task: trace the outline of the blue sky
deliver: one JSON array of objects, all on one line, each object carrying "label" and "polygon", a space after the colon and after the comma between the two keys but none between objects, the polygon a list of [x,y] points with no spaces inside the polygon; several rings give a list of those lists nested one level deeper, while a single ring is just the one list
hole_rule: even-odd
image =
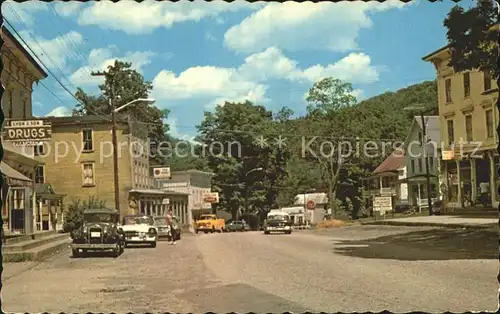
[{"label": "blue sky", "polygon": [[75,99],[61,87],[54,76],[71,92],[79,86],[89,93],[96,93],[100,78],[90,76],[91,70],[102,70],[115,59],[127,60],[155,85],[152,95],[157,101],[156,106],[172,110],[169,121],[174,136],[191,139],[196,133],[195,125],[203,119],[203,112],[226,100],[240,101],[248,99],[275,111],[284,106],[290,107],[299,115],[305,113],[304,95],[315,81],[327,76],[333,76],[352,83],[355,89],[354,93],[360,100],[388,91],[393,91],[422,81],[435,79],[434,67],[421,60],[423,56],[445,45],[446,41],[443,19],[455,3],[448,1],[439,2],[417,1],[407,4],[397,1],[362,3],[264,3],[252,4],[244,2],[222,3],[193,3],[145,2],[123,1],[115,4],[107,1],[83,3],[75,2],[30,2],[21,3],[3,2],[2,13],[53,74],[36,86],[33,94],[34,114],[39,116],[68,114],[76,103]]}]

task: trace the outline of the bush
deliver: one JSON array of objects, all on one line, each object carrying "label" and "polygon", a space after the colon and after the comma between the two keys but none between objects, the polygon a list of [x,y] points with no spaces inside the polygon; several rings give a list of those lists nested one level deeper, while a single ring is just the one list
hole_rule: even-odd
[{"label": "bush", "polygon": [[65,222],[63,226],[63,232],[68,233],[66,232],[71,232],[80,228],[83,224],[83,212],[85,209],[96,208],[105,208],[105,201],[99,200],[94,197],[89,197],[88,201],[82,201],[79,199],[73,199],[70,204],[69,204],[65,213]]},{"label": "bush", "polygon": [[316,226],[317,229],[322,229],[335,228],[345,226],[345,222],[341,220],[332,219],[330,220],[326,220],[319,223]]}]

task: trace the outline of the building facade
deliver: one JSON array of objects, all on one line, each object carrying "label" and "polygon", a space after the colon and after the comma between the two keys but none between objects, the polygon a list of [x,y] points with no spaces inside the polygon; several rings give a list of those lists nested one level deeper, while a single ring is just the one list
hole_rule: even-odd
[{"label": "building facade", "polygon": [[423,116],[426,127],[426,138],[423,137],[423,128],[421,116],[415,116],[410,127],[404,146],[405,154],[405,164],[407,171],[407,176],[399,182],[408,184],[408,204],[412,206],[424,207],[428,207],[427,196],[427,184],[426,157],[429,167],[431,194],[431,198],[436,199],[440,194],[439,189],[440,185],[439,176],[439,157],[439,149],[441,145],[440,125],[438,116]]},{"label": "building facade", "polygon": [[392,196],[394,201],[393,203],[395,207],[403,207],[408,206],[408,184],[404,181],[407,177],[406,158],[403,150],[398,149],[392,153],[374,170],[370,176],[363,179],[363,192],[362,194],[367,208],[373,208],[373,198],[376,196]]},{"label": "building facade", "polygon": [[[53,218],[60,217],[62,206],[62,195],[57,194],[52,189],[49,194],[37,193],[41,191],[35,181],[40,162],[34,158],[34,148],[26,145],[16,146],[10,142],[3,140],[4,136],[2,131],[2,140],[4,155],[0,167],[4,180],[2,188],[2,209],[3,227],[5,233],[29,233],[56,228],[56,222]],[[37,83],[47,77],[46,73],[6,27],[1,27],[1,35],[4,42],[1,48],[1,55],[3,66],[1,77],[2,84],[5,88],[1,101],[3,111],[6,121],[13,120],[27,120],[34,119],[32,109],[32,100],[33,84]],[[46,214],[41,214],[41,205],[48,208]]]},{"label": "building facade", "polygon": [[184,193],[188,193],[188,213],[187,220],[183,223],[192,225],[193,219],[197,219],[202,214],[208,211],[211,211],[212,207],[210,203],[204,203],[204,195],[211,192],[212,180],[213,174],[211,173],[197,170],[188,170],[184,171],[171,171],[171,178],[167,180],[158,180],[161,188],[166,191],[170,191]]},{"label": "building facade", "polygon": [[486,205],[497,207],[499,200],[496,192],[499,186],[498,176],[496,170],[500,165],[500,160],[496,148],[498,141],[498,136],[496,130],[498,123],[498,110],[496,110],[496,103],[498,96],[498,87],[495,80],[491,76],[489,72],[471,71],[457,73],[448,64],[451,57],[450,48],[446,46],[424,57],[422,60],[433,63],[437,74],[440,130],[443,141],[442,154],[442,170],[444,178],[445,201],[448,207],[469,207],[479,203],[479,198],[482,186],[488,189]]},{"label": "building facade", "polygon": [[[106,206],[116,208],[114,193],[114,169],[113,164],[112,125],[110,116],[73,116],[71,117],[47,117],[46,120],[52,124],[52,140],[36,148],[34,155],[43,164],[43,168],[38,171],[37,183],[44,183],[51,182],[55,190],[67,196],[68,200],[75,199],[85,200],[93,197],[106,202]],[[131,117],[120,115],[117,119],[118,169],[120,207],[120,215],[143,213],[156,214],[162,214],[168,205],[165,200],[167,195],[155,188],[154,180],[149,176],[149,149],[147,139],[147,131]]]}]

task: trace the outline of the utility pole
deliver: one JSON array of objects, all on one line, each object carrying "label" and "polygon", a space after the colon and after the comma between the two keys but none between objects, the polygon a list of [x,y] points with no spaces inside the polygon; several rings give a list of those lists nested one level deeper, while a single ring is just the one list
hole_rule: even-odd
[{"label": "utility pole", "polygon": [[427,138],[426,125],[423,112],[420,112],[420,116],[422,124],[422,131],[423,133],[421,146],[424,153],[425,162],[426,170],[426,176],[427,194],[429,213],[429,215],[433,215],[432,201],[431,196],[430,175],[429,163],[427,155]]},{"label": "utility pole", "polygon": [[[120,207],[119,181],[118,172],[118,150],[116,129],[117,123],[116,118],[115,105],[113,100],[114,96],[113,86],[113,82],[111,79],[110,85],[109,106],[111,111],[112,121],[112,135],[113,157],[114,179],[114,187],[115,209],[121,214]],[[107,73],[103,71],[104,72],[92,72],[91,75],[94,76],[106,76]]]}]

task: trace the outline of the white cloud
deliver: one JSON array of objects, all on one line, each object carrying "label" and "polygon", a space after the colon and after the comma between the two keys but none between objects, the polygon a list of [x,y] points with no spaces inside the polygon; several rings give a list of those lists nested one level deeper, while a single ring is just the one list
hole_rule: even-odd
[{"label": "white cloud", "polygon": [[75,14],[81,10],[84,3],[80,2],[72,1],[68,2],[52,2],[54,6],[55,11],[60,15],[65,17],[69,17]]},{"label": "white cloud", "polygon": [[65,116],[71,116],[72,112],[71,110],[66,107],[62,106],[61,106],[54,109],[45,116],[49,116],[60,117]]},{"label": "white cloud", "polygon": [[169,117],[165,122],[169,125],[169,131],[168,133],[173,137],[177,139],[189,142],[193,144],[200,144],[199,142],[195,141],[196,136],[187,135],[179,130],[179,127],[177,123],[178,119],[173,117]]},{"label": "white cloud", "polygon": [[13,24],[15,23],[24,24],[28,27],[35,25],[35,20],[33,16],[35,13],[49,10],[48,3],[40,1],[36,1],[16,2],[9,0],[2,3],[2,12],[4,16],[9,22]]},{"label": "white cloud", "polygon": [[[31,51],[21,40],[21,44],[31,53],[32,49],[39,58],[40,58],[47,67],[59,69],[64,73],[66,73],[68,69],[68,64],[71,59],[75,59],[75,55],[70,53],[72,49],[78,48],[83,42],[83,36],[79,33],[75,31],[71,31],[67,33],[52,39],[46,39],[35,35],[31,32],[25,30],[18,33],[26,42],[31,49]],[[70,47],[66,44],[62,44],[68,41],[74,43],[74,46]]]},{"label": "white cloud", "polygon": [[133,52],[127,52],[123,57],[112,57],[117,50],[116,46],[110,46],[106,48],[98,48],[94,49],[89,53],[88,60],[88,64],[75,71],[70,77],[70,81],[77,86],[84,86],[97,85],[102,83],[102,77],[96,77],[90,76],[91,72],[107,70],[107,67],[114,64],[115,60],[118,60],[132,63],[132,68],[142,73],[143,67],[151,63],[153,57],[157,54],[151,51]]},{"label": "white cloud", "polygon": [[232,27],[225,33],[225,44],[230,48],[236,51],[247,53],[257,52],[271,46],[293,51],[317,49],[344,52],[357,49],[358,47],[356,42],[360,29],[372,27],[372,22],[368,14],[396,8],[401,8],[408,5],[397,0],[389,0],[383,3],[375,2],[363,2],[317,3],[307,2],[299,3],[295,2],[271,3],[248,17],[239,24]]},{"label": "white cloud", "polygon": [[229,3],[223,1],[205,2],[198,2],[194,3],[190,2],[167,2],[145,1],[140,3],[133,1],[123,1],[115,3],[108,1],[99,1],[82,11],[79,16],[78,21],[79,25],[96,25],[103,28],[118,30],[131,34],[143,34],[148,33],[157,28],[164,27],[168,28],[175,24],[190,21],[197,22],[205,18],[212,18],[216,19],[221,14],[227,12],[234,12],[242,10],[255,10],[261,8],[262,4],[252,4],[245,1],[237,1]]},{"label": "white cloud", "polygon": [[[241,101],[248,100],[254,102],[260,102],[267,101],[266,93],[268,88],[264,83],[273,80],[285,80],[297,83],[302,83],[310,85],[322,78],[331,76],[355,84],[363,84],[376,82],[379,78],[377,68],[372,65],[370,57],[362,53],[352,53],[333,64],[324,66],[316,65],[302,69],[298,66],[297,62],[288,58],[278,49],[273,46],[262,52],[248,56],[239,68],[222,68],[210,66],[200,66],[188,68],[178,75],[168,70],[161,71],[153,80],[153,96],[158,99],[172,100],[196,98],[207,100],[207,108],[212,108],[216,104],[222,104],[226,101]],[[359,98],[362,94],[361,90],[356,90],[355,95]]]}]

